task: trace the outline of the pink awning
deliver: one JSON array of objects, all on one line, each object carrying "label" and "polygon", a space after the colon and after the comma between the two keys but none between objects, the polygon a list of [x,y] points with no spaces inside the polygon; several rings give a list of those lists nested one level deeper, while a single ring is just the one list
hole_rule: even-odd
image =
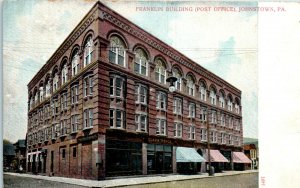
[{"label": "pink awning", "polygon": [[[219,150],[210,150],[210,154],[211,162],[229,162],[228,159],[227,159],[221,154]],[[206,153],[205,158],[207,163],[208,161],[208,157]]]},{"label": "pink awning", "polygon": [[233,162],[236,163],[252,163],[252,161],[242,152],[233,152]]}]

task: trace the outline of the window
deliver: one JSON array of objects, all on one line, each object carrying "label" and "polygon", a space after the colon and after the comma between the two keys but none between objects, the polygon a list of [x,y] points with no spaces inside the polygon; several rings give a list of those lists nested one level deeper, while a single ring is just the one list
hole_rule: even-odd
[{"label": "window", "polygon": [[65,63],[61,71],[61,80],[62,84],[66,83],[68,79],[68,70],[67,63]]},{"label": "window", "polygon": [[123,97],[124,91],[124,87],[125,83],[123,78],[119,76],[115,75],[112,75],[110,78],[110,96],[118,97],[123,98],[124,96]]},{"label": "window", "polygon": [[58,75],[56,72],[55,75],[53,79],[53,92],[55,92],[58,88],[58,84],[59,80]]},{"label": "window", "polygon": [[61,94],[61,110],[66,110],[67,108],[67,100],[68,100],[67,96],[67,92],[65,92]]},{"label": "window", "polygon": [[79,59],[78,50],[76,50],[75,49],[74,54],[72,58],[72,76],[75,76],[78,72],[80,68]]},{"label": "window", "polygon": [[189,106],[189,117],[191,118],[195,118],[195,114],[196,108],[195,103],[190,103]]},{"label": "window", "polygon": [[48,128],[45,128],[44,131],[44,140],[47,141],[49,140],[49,132]]},{"label": "window", "polygon": [[77,157],[77,147],[74,147],[72,148],[73,158]]},{"label": "window", "polygon": [[232,135],[229,135],[228,141],[229,145],[233,145],[233,140]]},{"label": "window", "polygon": [[192,77],[192,76],[189,75],[187,78],[187,84],[188,94],[192,96],[194,96],[195,85],[194,80]]},{"label": "window", "polygon": [[59,99],[52,99],[51,107],[52,109],[52,115],[57,115],[59,113],[58,100]]},{"label": "window", "polygon": [[201,141],[207,141],[207,130],[205,129],[201,129]]},{"label": "window", "polygon": [[232,99],[230,97],[228,100],[228,105],[227,103],[228,107],[228,110],[231,111],[232,111],[232,106],[233,108],[232,104],[233,106],[232,101]]},{"label": "window", "polygon": [[157,91],[156,97],[157,99],[156,108],[160,110],[164,110],[165,112],[167,103],[167,97],[165,93],[160,91],[158,93]]},{"label": "window", "polygon": [[236,130],[240,130],[241,124],[241,120],[237,119],[236,120],[236,128],[235,126]]},{"label": "window", "polygon": [[64,147],[61,151],[62,151],[62,159],[65,159],[66,155],[65,157],[66,154],[66,151]]},{"label": "window", "polygon": [[141,84],[136,84],[135,87],[135,94],[136,98],[135,99],[136,103],[147,104],[147,87]]},{"label": "window", "polygon": [[78,91],[79,87],[77,83],[75,86],[74,84],[71,88],[71,103],[74,104],[78,103],[79,95]]},{"label": "window", "polygon": [[92,75],[88,75],[90,76],[86,76],[84,79],[84,83],[83,81],[84,87],[84,97],[91,96],[93,95],[93,77]]},{"label": "window", "polygon": [[202,121],[206,121],[207,119],[206,113],[207,109],[204,107],[203,106],[200,110],[200,120]]},{"label": "window", "polygon": [[111,36],[110,42],[109,59],[110,62],[121,66],[124,67],[125,67],[125,47],[124,43],[119,37],[113,36],[112,38]]},{"label": "window", "polygon": [[225,137],[225,133],[221,133],[221,144],[225,144],[226,142]]},{"label": "window", "polygon": [[123,129],[125,124],[124,121],[125,121],[124,112],[123,110],[117,109],[110,109],[109,116],[110,114],[110,127],[113,128],[121,128]]},{"label": "window", "polygon": [[212,124],[216,124],[217,122],[217,118],[216,111],[211,111],[211,122]]},{"label": "window", "polygon": [[181,123],[175,123],[174,126],[174,137],[181,138],[182,136],[182,131],[183,127]]},{"label": "window", "polygon": [[212,143],[216,143],[217,141],[217,132],[215,131],[210,131],[210,140]]},{"label": "window", "polygon": [[40,99],[38,99],[42,102],[43,101],[44,93],[43,87],[40,87],[39,90],[40,95]]},{"label": "window", "polygon": [[135,50],[135,58],[134,71],[139,74],[141,74],[147,76],[148,72],[148,63],[147,56],[144,50],[143,50],[139,48]]},{"label": "window", "polygon": [[220,118],[221,126],[225,126],[225,115],[223,114],[221,114]]},{"label": "window", "polygon": [[221,108],[225,108],[225,104],[224,95],[221,91],[220,94],[219,100],[220,106]]},{"label": "window", "polygon": [[79,116],[77,113],[76,115],[72,115],[71,118],[71,132],[74,133],[78,131],[79,120]]},{"label": "window", "polygon": [[157,119],[156,122],[156,134],[159,135],[166,135],[166,120],[164,119]]},{"label": "window", "polygon": [[156,63],[155,72],[155,77],[156,81],[161,82],[159,83],[165,84],[166,82],[166,66],[164,62],[162,60],[158,59],[157,61],[156,59],[155,65]]},{"label": "window", "polygon": [[212,88],[210,92],[210,101],[212,105],[216,105],[216,93],[214,89]]},{"label": "window", "polygon": [[34,102],[36,104],[38,104],[39,99],[38,90],[35,95]]},{"label": "window", "polygon": [[178,115],[182,115],[182,99],[175,97],[174,96],[173,107],[173,113]]},{"label": "window", "polygon": [[200,82],[200,100],[205,101],[206,101],[206,87],[204,83],[202,82]]},{"label": "window", "polygon": [[194,140],[195,138],[195,126],[191,125],[189,128],[189,139],[190,139]]},{"label": "window", "polygon": [[145,114],[136,114],[135,119],[137,127],[136,130],[138,131],[147,132],[147,115]]},{"label": "window", "polygon": [[66,120],[61,120],[60,131],[60,136],[63,136],[67,134],[67,120],[65,119]]},{"label": "window", "polygon": [[84,112],[83,117],[84,115],[84,129],[91,128],[93,127],[93,109],[85,109]]},{"label": "window", "polygon": [[46,85],[46,97],[49,97],[51,94],[51,89],[50,82],[49,79]]},{"label": "window", "polygon": [[181,91],[181,88],[182,76],[181,72],[176,68],[174,68],[173,72],[173,76],[177,78],[177,82],[176,80],[175,85],[176,90]]},{"label": "window", "polygon": [[235,111],[238,115],[240,112],[240,108],[238,104],[236,102],[235,105]]},{"label": "window", "polygon": [[84,67],[91,63],[92,61],[93,49],[94,51],[93,46],[93,41],[91,36],[87,39],[84,49]]},{"label": "window", "polygon": [[230,117],[228,119],[229,128],[233,128],[233,119],[234,118]]}]

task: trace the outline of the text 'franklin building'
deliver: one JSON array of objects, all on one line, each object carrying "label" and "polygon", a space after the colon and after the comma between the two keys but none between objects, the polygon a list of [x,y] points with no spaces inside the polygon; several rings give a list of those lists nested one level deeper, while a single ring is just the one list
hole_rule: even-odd
[{"label": "text 'franklin building'", "polygon": [[[198,172],[205,172],[209,158],[216,171],[236,169],[242,169],[245,162],[241,153],[242,149],[243,128],[242,124],[241,91],[202,67],[152,35],[140,28],[98,1],[46,63],[28,84],[28,121],[27,144],[27,168],[28,172],[59,176],[89,179],[103,179],[110,176],[175,173],[185,170],[185,165],[193,165],[194,170]],[[175,91],[169,92],[170,83],[166,79],[170,77],[178,78],[174,85]],[[208,158],[208,145],[210,149],[210,154]]]}]

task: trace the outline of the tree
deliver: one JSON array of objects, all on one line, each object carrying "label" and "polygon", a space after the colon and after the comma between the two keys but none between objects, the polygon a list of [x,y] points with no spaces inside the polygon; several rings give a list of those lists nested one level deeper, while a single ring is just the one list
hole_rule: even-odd
[{"label": "tree", "polygon": [[12,142],[6,139],[3,139],[3,145],[12,144]]}]

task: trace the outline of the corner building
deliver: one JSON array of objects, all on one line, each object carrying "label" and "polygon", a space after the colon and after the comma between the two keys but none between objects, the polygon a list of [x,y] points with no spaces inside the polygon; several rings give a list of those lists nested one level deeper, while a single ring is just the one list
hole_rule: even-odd
[{"label": "corner building", "polygon": [[[207,140],[209,135],[211,150],[221,153],[228,159],[229,163],[219,163],[215,159],[216,167],[222,169],[233,169],[234,165],[231,159],[234,152],[242,151],[242,144],[243,129],[242,124],[241,91],[186,57],[182,54],[101,3],[97,2],[29,83],[28,92],[27,171],[40,174],[88,179],[103,179],[110,176],[173,173],[177,173],[176,152],[177,147],[185,147],[194,148],[200,155],[205,156],[207,147]],[[170,93],[168,89],[169,85],[165,79],[172,75],[179,79],[175,84],[176,92]],[[197,166],[198,171],[205,172],[205,162]],[[208,134],[206,122],[211,127]]]}]

